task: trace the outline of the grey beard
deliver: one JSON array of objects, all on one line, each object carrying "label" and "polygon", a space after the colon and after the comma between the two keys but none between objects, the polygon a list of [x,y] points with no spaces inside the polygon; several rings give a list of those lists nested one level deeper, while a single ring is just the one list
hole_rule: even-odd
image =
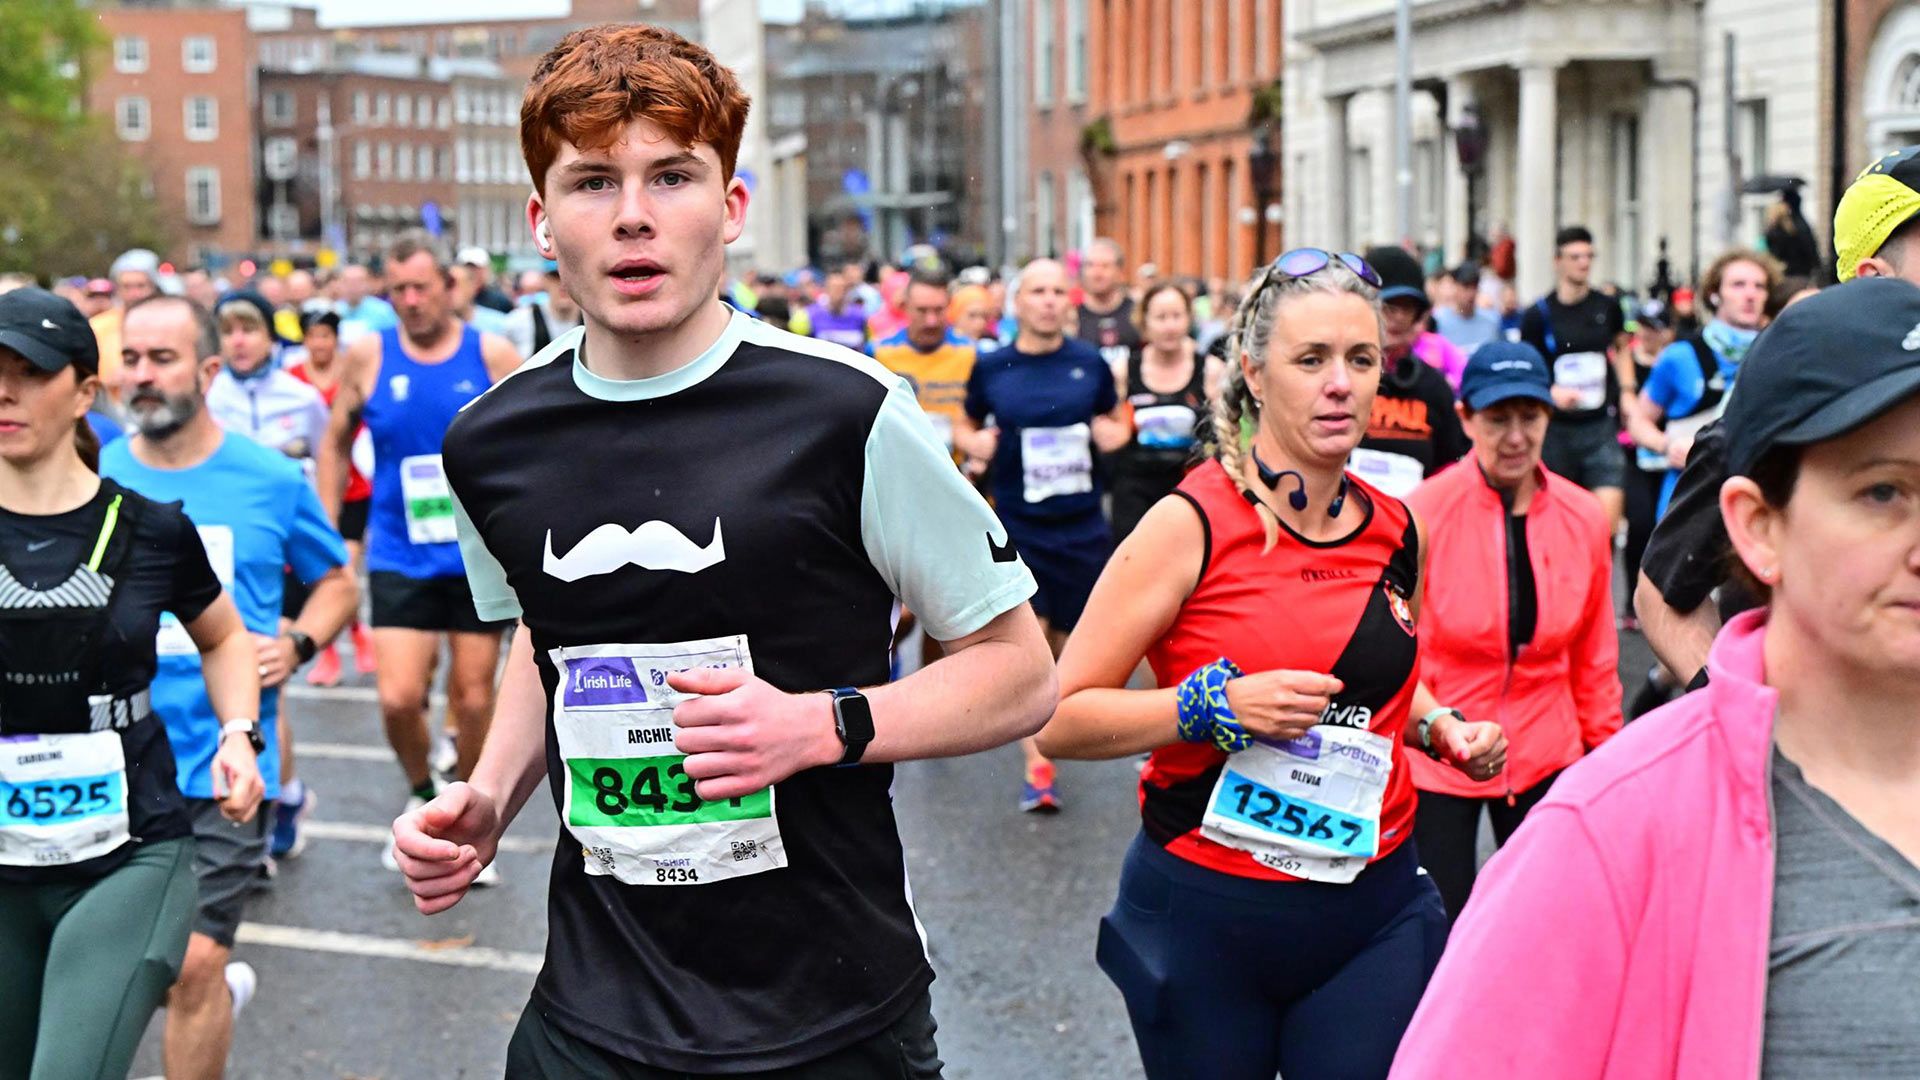
[{"label": "grey beard", "polygon": [[129,401],[128,413],[132,424],[141,435],[154,440],[164,440],[179,432],[200,410],[202,402],[198,397],[185,396],[178,398],[161,398],[158,403],[144,410],[135,408],[136,401]]}]

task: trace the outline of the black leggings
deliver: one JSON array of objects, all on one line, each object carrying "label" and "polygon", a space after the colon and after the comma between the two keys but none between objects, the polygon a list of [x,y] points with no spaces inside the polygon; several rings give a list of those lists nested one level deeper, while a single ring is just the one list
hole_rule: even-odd
[{"label": "black leggings", "polygon": [[1415,817],[1415,839],[1421,854],[1422,865],[1440,891],[1450,921],[1457,920],[1468,899],[1477,875],[1477,839],[1482,808],[1491,820],[1496,846],[1502,846],[1520,825],[1529,811],[1544,797],[1559,774],[1555,773],[1524,792],[1516,793],[1511,807],[1504,798],[1471,798],[1421,791]]},{"label": "black leggings", "polygon": [[1118,901],[1100,925],[1096,961],[1123,993],[1148,1080],[1273,1080],[1274,1075],[1325,1080],[1383,1080],[1439,957],[1446,933],[1444,912],[1432,884],[1420,874],[1413,840],[1368,867],[1349,885],[1239,878],[1187,862],[1141,836],[1136,838],[1123,866]]},{"label": "black leggings", "polygon": [[1644,471],[1637,466],[1634,447],[1626,447],[1627,465],[1624,487],[1624,512],[1628,527],[1624,549],[1626,592],[1626,612],[1634,614],[1634,597],[1643,556],[1657,521],[1658,504],[1665,473]]}]

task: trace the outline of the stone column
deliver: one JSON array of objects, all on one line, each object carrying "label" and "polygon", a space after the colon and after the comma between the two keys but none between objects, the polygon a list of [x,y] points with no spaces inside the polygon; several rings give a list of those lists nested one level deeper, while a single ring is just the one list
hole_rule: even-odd
[{"label": "stone column", "polygon": [[[1326,180],[1325,227],[1321,232],[1333,246],[1343,250],[1352,250],[1356,245],[1369,242],[1367,238],[1352,237],[1350,215],[1351,199],[1348,192],[1348,159],[1350,155],[1349,127],[1348,118],[1351,95],[1330,96],[1324,100],[1327,136],[1324,143],[1327,159],[1324,164]],[[1263,211],[1255,197],[1253,203],[1257,214]],[[1265,227],[1263,221],[1254,227]]]},{"label": "stone column", "polygon": [[1520,68],[1517,187],[1514,235],[1517,244],[1518,290],[1523,304],[1545,293],[1553,284],[1552,260],[1553,252],[1555,186],[1557,182],[1556,153],[1558,63],[1529,63]]},{"label": "stone column", "polygon": [[[1453,265],[1463,258],[1469,237],[1468,178],[1461,166],[1453,132],[1462,120],[1467,105],[1477,100],[1475,80],[1462,75],[1447,79],[1447,114],[1439,118],[1445,131],[1437,164],[1442,176],[1441,220],[1437,226],[1447,263]],[[1483,231],[1489,229],[1486,222],[1478,224]]]},{"label": "stone column", "polygon": [[1694,114],[1697,105],[1694,90],[1683,81],[1655,82],[1646,88],[1641,129],[1640,181],[1643,261],[1651,272],[1661,237],[1667,239],[1667,254],[1676,283],[1689,283],[1696,262],[1693,194],[1696,156]]}]

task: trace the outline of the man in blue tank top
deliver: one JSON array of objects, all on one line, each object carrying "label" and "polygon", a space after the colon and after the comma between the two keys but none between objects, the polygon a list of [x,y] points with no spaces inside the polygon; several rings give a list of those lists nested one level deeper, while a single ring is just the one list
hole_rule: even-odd
[{"label": "man in blue tank top", "polygon": [[[386,254],[385,270],[399,325],[362,338],[349,349],[318,469],[318,487],[329,514],[337,523],[353,438],[364,421],[376,453],[366,543],[380,708],[388,739],[406,776],[410,809],[434,797],[435,784],[429,762],[428,695],[443,633],[450,643],[447,729],[457,731],[458,776],[465,778],[479,755],[493,707],[493,683],[502,627],[477,618],[458,546],[450,494],[440,457],[442,438],[457,411],[519,365],[521,358],[505,338],[483,333],[453,316],[448,267],[424,233],[403,235]],[[389,848],[382,861],[397,870]]]}]

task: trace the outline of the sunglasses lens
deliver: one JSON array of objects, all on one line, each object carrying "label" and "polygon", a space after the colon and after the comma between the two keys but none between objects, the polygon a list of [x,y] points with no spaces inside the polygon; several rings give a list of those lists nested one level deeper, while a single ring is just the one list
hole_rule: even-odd
[{"label": "sunglasses lens", "polygon": [[1381,287],[1383,283],[1377,272],[1364,259],[1350,252],[1342,252],[1340,257],[1347,267],[1364,282],[1376,288]]},{"label": "sunglasses lens", "polygon": [[1328,265],[1328,256],[1326,252],[1311,248],[1300,248],[1288,252],[1280,256],[1275,262],[1275,266],[1282,272],[1291,277],[1300,277],[1312,274]]}]

